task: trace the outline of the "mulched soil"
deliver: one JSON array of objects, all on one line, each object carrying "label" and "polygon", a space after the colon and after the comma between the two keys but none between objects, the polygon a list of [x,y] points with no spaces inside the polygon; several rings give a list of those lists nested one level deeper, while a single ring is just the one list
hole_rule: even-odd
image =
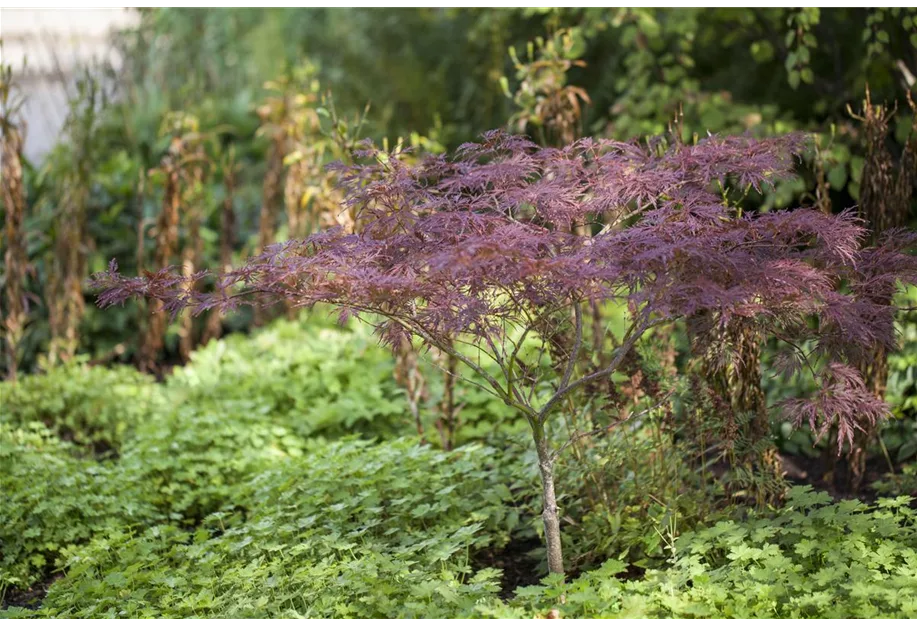
[{"label": "mulched soil", "polygon": [[[875,490],[871,487],[873,483],[883,478],[889,471],[888,463],[882,458],[873,458],[868,461],[862,486],[856,492],[849,488],[849,471],[844,460],[802,455],[791,455],[781,454],[787,479],[791,484],[813,486],[816,490],[827,492],[836,499],[856,499],[868,503],[874,502],[878,496]],[[901,468],[895,468],[897,473]]]},{"label": "mulched soil", "polygon": [[500,550],[486,549],[477,553],[472,559],[475,570],[486,568],[497,568],[502,570],[500,597],[505,600],[511,599],[516,588],[522,586],[537,585],[546,574],[543,570],[543,546],[541,540],[535,537],[510,540],[512,541]]},{"label": "mulched soil", "polygon": [[25,589],[12,588],[6,591],[2,603],[0,603],[0,609],[7,609],[13,607],[21,607],[29,609],[36,609],[40,606],[50,587],[54,582],[63,577],[63,573],[55,573],[49,575],[46,579],[33,585],[32,587]]}]

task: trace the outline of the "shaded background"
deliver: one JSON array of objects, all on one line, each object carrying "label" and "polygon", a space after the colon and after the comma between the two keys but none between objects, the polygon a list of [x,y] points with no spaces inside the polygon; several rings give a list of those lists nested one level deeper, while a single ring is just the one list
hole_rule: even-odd
[{"label": "shaded background", "polygon": [[[327,140],[336,132],[352,141],[357,134],[393,145],[400,139],[422,151],[448,150],[488,129],[508,126],[547,141],[585,135],[629,139],[663,133],[680,110],[684,136],[709,132],[771,134],[803,129],[819,134],[820,151],[809,155],[796,178],[759,201],[761,210],[827,201],[836,211],[857,204],[866,150],[862,128],[852,114],[861,111],[868,86],[873,104],[897,105],[885,144],[893,157],[901,153],[912,119],[905,97],[917,71],[917,19],[910,9],[617,9],[179,9],[3,12],[4,63],[12,65],[27,128],[24,171],[28,314],[17,357],[21,371],[35,370],[58,332],[47,323],[55,299],[81,298],[74,342],[64,353],[85,353],[100,361],[135,361],[142,307],[98,311],[83,282],[80,295],[48,289],[62,249],[78,249],[78,266],[86,276],[116,257],[127,274],[153,261],[158,221],[166,191],[160,171],[175,138],[196,132],[207,161],[194,202],[200,207],[199,262],[205,268],[220,263],[220,206],[228,196],[233,210],[232,255],[236,259],[259,248],[259,216],[265,204],[278,204],[274,240],[290,235],[280,196],[265,200],[265,177],[273,170],[282,180],[297,148],[287,143],[271,162],[276,133],[296,115],[310,117],[311,128],[298,142],[325,163],[341,156]],[[559,93],[582,107],[567,128],[550,135],[551,95]],[[172,325],[156,358],[165,363],[180,360],[178,330]],[[222,166],[231,148],[237,172],[229,195]],[[248,328],[252,319],[243,314],[222,321],[222,330]],[[296,92],[309,101],[280,111]],[[188,225],[179,225],[180,246],[189,242]],[[318,188],[328,182],[313,172]],[[319,202],[314,192],[303,204]],[[824,180],[818,202],[818,175]]]}]

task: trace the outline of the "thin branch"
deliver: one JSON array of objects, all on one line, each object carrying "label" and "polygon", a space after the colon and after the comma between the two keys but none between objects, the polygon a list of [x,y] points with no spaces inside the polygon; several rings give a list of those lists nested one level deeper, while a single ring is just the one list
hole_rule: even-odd
[{"label": "thin branch", "polygon": [[436,363],[435,360],[429,359],[423,356],[421,357],[425,362],[449,376],[471,385],[491,395],[494,395],[492,390],[485,386],[457,372],[453,372]]},{"label": "thin branch", "polygon": [[770,330],[777,339],[784,342],[790,346],[802,359],[803,364],[807,367],[816,380],[818,376],[814,367],[809,360],[809,355],[799,346],[791,340],[783,336],[775,328]]},{"label": "thin branch", "polygon": [[480,366],[453,348],[436,341],[432,335],[418,322],[401,319],[390,314],[382,314],[401,323],[407,328],[412,328],[424,340],[465,364],[484,379],[493,389],[494,395],[503,400],[507,404],[521,410],[528,416],[534,414],[534,410],[529,405],[521,405],[505,392],[499,382],[495,379]]},{"label": "thin branch", "polygon": [[580,351],[582,343],[583,330],[582,309],[579,301],[575,301],[573,305],[575,321],[575,339],[573,348],[568,357],[568,362],[560,383],[557,389],[562,389],[566,387],[573,373],[578,355]]},{"label": "thin branch", "polygon": [[566,394],[591,381],[608,376],[616,371],[627,354],[648,329],[654,324],[647,320],[638,326],[633,326],[622,344],[615,352],[615,356],[607,367],[581,378],[572,383],[558,389],[537,414],[538,421],[543,423],[553,408]]},{"label": "thin branch", "polygon": [[537,374],[539,370],[542,359],[546,351],[547,341],[542,334],[541,336],[541,343],[537,357],[534,363],[534,368],[529,369],[536,373],[532,378],[532,382],[527,394],[526,399],[530,405],[535,394],[537,386],[540,380],[540,376]]},{"label": "thin branch", "polygon": [[637,413],[631,413],[626,417],[606,426],[597,428],[586,432],[575,433],[559,448],[551,454],[552,461],[556,460],[564,450],[578,441],[584,438],[598,435],[610,432],[616,427],[628,421],[642,417],[657,409],[670,400],[671,392],[656,404]]}]

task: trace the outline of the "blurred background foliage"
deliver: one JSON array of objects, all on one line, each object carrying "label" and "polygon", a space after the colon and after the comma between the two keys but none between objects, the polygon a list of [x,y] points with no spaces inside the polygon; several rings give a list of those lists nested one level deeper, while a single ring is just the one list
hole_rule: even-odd
[{"label": "blurred background foliage", "polygon": [[[193,261],[195,267],[216,267],[291,234],[294,212],[332,201],[333,183],[321,166],[346,156],[347,148],[364,135],[391,146],[400,141],[422,152],[450,149],[486,130],[506,126],[552,143],[586,135],[628,139],[664,133],[676,116],[685,139],[710,132],[772,134],[804,129],[818,137],[798,176],[757,201],[762,209],[814,203],[826,195],[835,211],[857,204],[865,154],[862,128],[851,114],[862,110],[868,87],[872,103],[893,107],[888,144],[893,156],[901,153],[913,119],[905,100],[917,72],[917,12],[913,9],[536,9],[141,9],[138,24],[115,37],[125,63],[117,69],[92,67],[80,84],[59,146],[41,163],[25,163],[28,320],[18,346],[19,369],[33,372],[48,353],[53,361],[79,351],[98,361],[141,361],[144,306],[98,311],[84,285],[67,288],[65,250],[77,248],[75,262],[85,276],[116,258],[125,272]],[[194,212],[180,211],[174,256],[157,260],[170,150],[203,161],[195,172],[179,164],[182,191],[172,190],[180,207],[191,203],[188,190],[194,186]],[[196,344],[218,333],[179,322],[169,325],[162,347],[153,346],[161,364],[185,360],[182,338],[192,336]],[[239,314],[214,322],[223,331],[249,328],[251,314]],[[178,132],[164,122],[177,116],[194,121],[195,130]],[[86,301],[61,313],[59,299]],[[273,221],[266,234],[260,231],[265,211]],[[297,185],[279,182],[296,168]],[[70,345],[59,337],[75,324]]]}]

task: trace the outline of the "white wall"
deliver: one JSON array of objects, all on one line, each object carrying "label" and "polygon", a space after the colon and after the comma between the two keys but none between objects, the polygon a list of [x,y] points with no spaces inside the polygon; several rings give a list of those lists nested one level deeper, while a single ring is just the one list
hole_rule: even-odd
[{"label": "white wall", "polygon": [[[26,99],[22,114],[27,124],[25,154],[30,160],[40,161],[57,139],[66,116],[68,99],[72,96],[74,81],[80,67],[94,60],[103,60],[117,66],[121,63],[110,43],[110,32],[135,24],[138,19],[136,12],[126,9],[1,9],[0,14],[0,37],[3,41],[0,53],[3,63],[12,65],[14,70],[19,72],[18,84]],[[26,62],[23,71],[23,58]]]}]

